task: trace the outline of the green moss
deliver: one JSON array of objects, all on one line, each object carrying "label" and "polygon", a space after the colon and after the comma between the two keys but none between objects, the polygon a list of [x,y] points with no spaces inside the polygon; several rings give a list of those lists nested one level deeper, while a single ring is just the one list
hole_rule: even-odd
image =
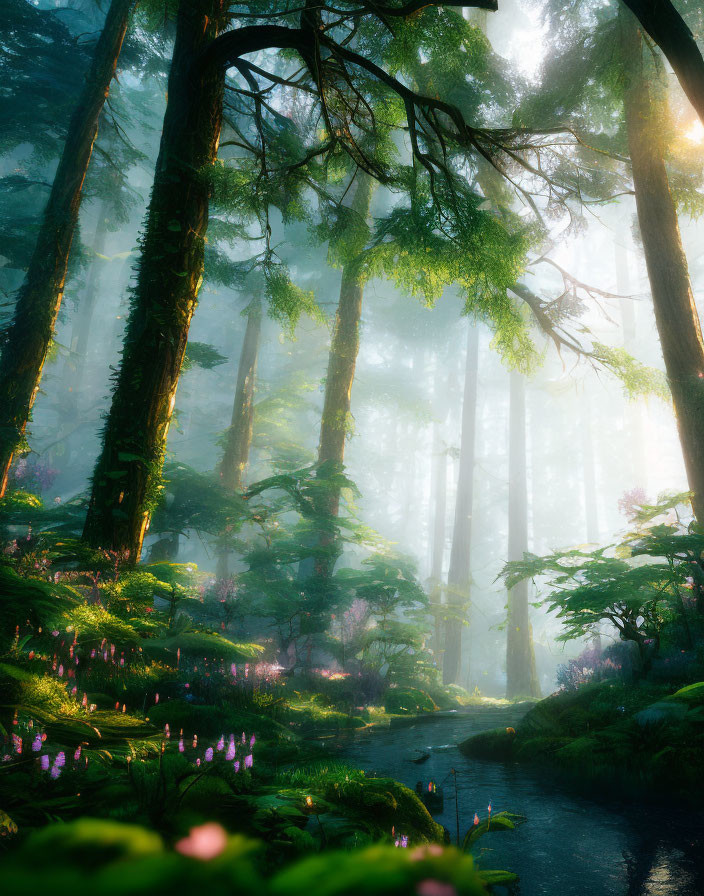
[{"label": "green moss", "polygon": [[419,689],[411,687],[391,688],[385,694],[385,710],[389,713],[404,715],[436,711],[438,707],[429,694]]},{"label": "green moss", "polygon": [[489,730],[475,735],[460,743],[458,748],[464,755],[475,758],[505,760],[511,758],[516,738],[516,731],[512,728],[503,727]]}]

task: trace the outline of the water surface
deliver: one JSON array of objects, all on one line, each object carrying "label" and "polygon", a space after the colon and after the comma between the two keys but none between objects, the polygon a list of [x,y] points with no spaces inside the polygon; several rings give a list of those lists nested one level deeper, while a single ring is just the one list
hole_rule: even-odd
[{"label": "water surface", "polygon": [[[476,811],[484,818],[490,801],[494,811],[506,810],[527,816],[528,821],[514,832],[490,834],[480,841],[479,862],[486,868],[506,868],[520,875],[519,894],[528,896],[704,896],[704,812],[647,801],[640,806],[619,799],[594,801],[543,775],[514,764],[495,763],[464,758],[455,746],[474,732],[513,721],[500,711],[494,717],[483,709],[408,727],[363,732],[337,746],[341,757],[370,773],[393,777],[413,788],[418,780],[432,780],[444,786],[445,798],[444,810],[434,816],[456,837],[454,786],[450,769],[456,769],[461,836],[469,829]],[[431,755],[421,766],[409,761],[418,749]]]}]

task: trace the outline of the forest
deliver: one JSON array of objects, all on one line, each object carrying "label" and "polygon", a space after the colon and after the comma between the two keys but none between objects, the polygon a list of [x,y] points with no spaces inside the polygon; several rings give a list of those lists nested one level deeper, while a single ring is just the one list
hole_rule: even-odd
[{"label": "forest", "polygon": [[9,896],[148,896],[186,892],[246,896],[700,896],[704,891],[704,382],[704,7],[699,0],[0,0],[0,892]]}]

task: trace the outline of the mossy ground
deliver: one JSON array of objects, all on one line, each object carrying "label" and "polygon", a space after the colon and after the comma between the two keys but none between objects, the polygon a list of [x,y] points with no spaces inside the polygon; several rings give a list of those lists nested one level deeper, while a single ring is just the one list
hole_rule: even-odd
[{"label": "mossy ground", "polygon": [[690,801],[700,801],[704,785],[704,681],[681,688],[661,683],[642,681],[635,683],[607,682],[586,685],[575,691],[559,693],[539,702],[525,717],[515,730],[503,728],[485,732],[468,739],[459,747],[464,754],[480,758],[519,761],[548,767],[583,787],[601,786],[635,795],[675,793]]}]

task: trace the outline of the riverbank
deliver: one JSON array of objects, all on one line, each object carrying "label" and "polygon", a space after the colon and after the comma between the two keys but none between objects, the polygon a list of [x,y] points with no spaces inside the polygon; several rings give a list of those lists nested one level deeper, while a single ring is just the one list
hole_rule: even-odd
[{"label": "riverbank", "polygon": [[699,803],[704,786],[704,682],[682,688],[647,682],[629,684],[605,682],[584,686],[578,690],[554,695],[540,702],[515,726],[498,725],[468,738],[458,747],[469,758],[519,762],[549,768],[574,784],[584,788],[596,787],[630,796],[642,796],[643,792],[673,795],[692,804]]}]

